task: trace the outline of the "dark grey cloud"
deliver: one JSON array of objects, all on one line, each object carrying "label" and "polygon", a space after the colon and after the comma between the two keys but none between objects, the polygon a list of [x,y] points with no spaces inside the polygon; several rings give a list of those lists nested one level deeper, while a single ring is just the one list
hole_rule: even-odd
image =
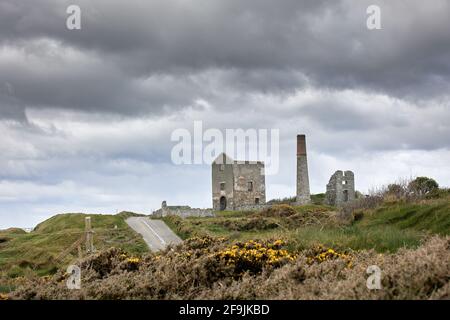
[{"label": "dark grey cloud", "polygon": [[[177,128],[192,130],[193,120],[202,120],[205,128],[273,128],[280,129],[280,173],[267,179],[268,198],[292,195],[295,191],[295,134],[307,133],[312,192],[322,192],[330,174],[338,169],[353,169],[357,174],[357,187],[365,191],[371,186],[415,174],[434,176],[443,185],[449,180],[450,90],[450,3],[445,0],[377,1],[237,0],[168,0],[148,1],[76,0],[0,0],[0,227],[15,225],[29,226],[56,212],[70,211],[115,212],[118,208],[146,212],[167,200],[171,203],[206,207],[210,205],[209,165],[176,167],[170,162],[170,133]],[[70,31],[65,28],[66,7],[76,3],[82,8],[82,31]],[[366,9],[369,4],[380,4],[382,11],[382,30],[370,31],[366,28]],[[28,225],[27,218],[31,213],[34,221]]]},{"label": "dark grey cloud", "polygon": [[[308,84],[318,87],[334,89],[360,89],[414,100],[441,97],[448,99],[450,84],[450,4],[443,0],[437,0],[430,4],[417,1],[403,3],[388,1],[375,1],[382,9],[382,30],[370,31],[365,27],[366,17],[365,8],[374,1],[309,1],[288,0],[280,2],[268,1],[126,1],[76,1],[82,10],[82,31],[70,31],[65,28],[66,7],[74,1],[38,0],[3,0],[0,5],[0,43],[5,47],[17,50],[8,65],[0,65],[0,81],[8,81],[17,87],[17,99],[23,106],[40,108],[47,107],[122,114],[160,113],[187,107],[198,97],[215,95],[208,81],[217,81],[221,87],[232,87],[238,95],[253,92],[277,93],[291,92]],[[198,77],[209,70],[226,70],[226,76],[219,79]],[[146,79],[161,79],[166,86],[145,86]]]}]

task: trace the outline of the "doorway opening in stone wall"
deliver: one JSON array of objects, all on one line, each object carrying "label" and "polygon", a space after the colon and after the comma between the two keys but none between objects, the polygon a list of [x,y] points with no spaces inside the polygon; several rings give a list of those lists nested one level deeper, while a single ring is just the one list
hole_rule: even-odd
[{"label": "doorway opening in stone wall", "polygon": [[222,196],[220,199],[220,209],[221,211],[225,210],[227,205],[227,201],[225,196]]},{"label": "doorway opening in stone wall", "polygon": [[343,196],[345,197],[343,197],[345,202],[347,202],[349,199],[348,190],[344,190],[343,192]]}]

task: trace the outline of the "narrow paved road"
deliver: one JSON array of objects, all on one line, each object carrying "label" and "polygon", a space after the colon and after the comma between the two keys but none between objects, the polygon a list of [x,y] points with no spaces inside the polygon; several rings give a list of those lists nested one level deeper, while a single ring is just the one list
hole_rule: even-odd
[{"label": "narrow paved road", "polygon": [[161,220],[157,220],[146,217],[131,217],[126,219],[126,223],[134,230],[143,236],[144,241],[146,242],[149,247],[151,251],[156,251],[164,249],[167,245],[172,244],[177,244],[183,241]]}]

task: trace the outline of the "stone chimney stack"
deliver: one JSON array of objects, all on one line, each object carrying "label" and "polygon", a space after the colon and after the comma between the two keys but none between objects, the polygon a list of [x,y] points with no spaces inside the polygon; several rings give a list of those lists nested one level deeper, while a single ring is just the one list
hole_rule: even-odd
[{"label": "stone chimney stack", "polygon": [[310,191],[309,182],[307,161],[306,144],[306,139],[305,135],[297,135],[297,190],[296,201],[298,205],[306,204],[310,203],[311,199],[310,198]]}]

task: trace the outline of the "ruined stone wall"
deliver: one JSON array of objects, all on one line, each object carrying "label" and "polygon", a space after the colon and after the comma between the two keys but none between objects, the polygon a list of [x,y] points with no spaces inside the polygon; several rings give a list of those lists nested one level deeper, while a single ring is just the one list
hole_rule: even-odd
[{"label": "ruined stone wall", "polygon": [[[248,206],[264,204],[266,202],[265,187],[264,165],[262,162],[252,163],[247,162],[241,163],[236,162],[233,166],[234,184],[234,204],[233,209],[244,206]],[[251,183],[251,190],[249,190],[249,183]]]},{"label": "ruined stone wall", "polygon": [[[234,210],[239,207],[244,206],[264,204],[266,201],[265,186],[264,163],[260,162],[238,161],[234,161],[222,153],[212,164],[212,201],[214,210],[221,210],[222,206],[226,202],[225,210]],[[248,187],[251,182],[251,188]]]},{"label": "ruined stone wall", "polygon": [[235,208],[234,210],[239,211],[247,211],[262,210],[270,207],[273,205],[267,204],[260,204],[258,205],[254,204],[252,205],[244,205],[236,207]]},{"label": "ruined stone wall", "polygon": [[[234,207],[234,180],[233,165],[234,161],[232,160],[224,154],[221,154],[212,164],[212,194],[213,210],[220,210],[220,201],[221,197],[225,197],[226,201],[226,205],[227,209]],[[224,190],[221,190],[221,186],[222,182],[225,186]]]},{"label": "ruined stone wall", "polygon": [[188,206],[167,206],[164,200],[162,207],[152,213],[152,217],[159,218],[164,217],[170,215],[174,215],[179,216],[183,218],[190,217],[214,217],[213,209],[208,209],[192,208]]},{"label": "ruined stone wall", "polygon": [[345,171],[337,170],[331,177],[327,185],[326,198],[326,203],[330,205],[337,206],[341,206],[347,202],[353,201],[355,198],[355,190],[354,173],[351,171]]}]

